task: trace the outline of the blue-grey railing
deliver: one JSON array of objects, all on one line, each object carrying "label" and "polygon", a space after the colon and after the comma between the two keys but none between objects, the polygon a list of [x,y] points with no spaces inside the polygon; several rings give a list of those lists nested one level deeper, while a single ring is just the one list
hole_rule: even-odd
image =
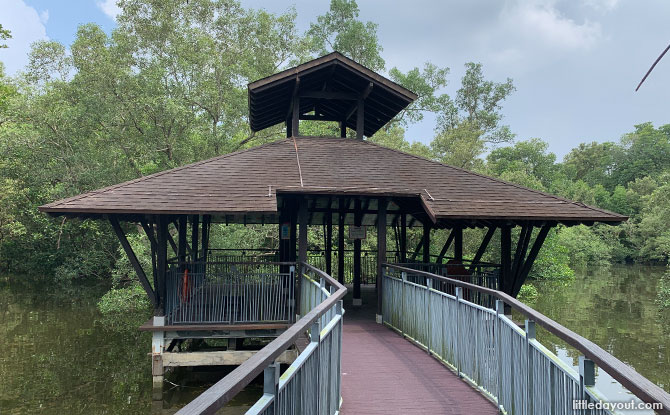
[{"label": "blue-grey railing", "polygon": [[[273,262],[224,262],[216,260],[207,262],[176,264],[171,265],[166,277],[166,324],[218,323],[231,324],[241,323],[292,322],[295,314],[293,301],[294,295],[295,267]],[[283,267],[289,272],[281,272]]]},{"label": "blue-grey railing", "polygon": [[[264,372],[264,395],[247,413],[252,414],[301,414],[334,415],[339,412],[341,397],[342,299],[346,292],[346,288],[324,272],[306,263],[300,263],[301,293],[306,304],[311,304],[312,308],[300,307],[304,314],[299,320],[266,346],[210,388],[177,412],[177,415],[213,414],[223,407],[260,374]],[[300,354],[294,363],[280,375],[279,367],[274,361],[309,330],[311,342]]]},{"label": "blue-grey railing", "polygon": [[[300,414],[333,415],[339,412],[341,398],[341,362],[342,340],[342,305],[340,301],[335,306],[326,311],[310,328],[310,343],[282,375],[278,377],[279,369],[278,365],[272,365],[264,371],[264,394],[246,413],[246,415],[279,415]],[[305,314],[331,296],[330,290],[326,289],[325,279],[312,270],[306,269],[307,276],[303,273],[301,301],[301,314]]]},{"label": "blue-grey railing", "polygon": [[[383,279],[383,322],[418,344],[496,401],[502,413],[526,415],[537,414],[608,414],[617,412],[605,408],[581,410],[591,404],[597,406],[606,399],[595,388],[595,363],[643,402],[658,406],[653,409],[662,414],[670,414],[670,395],[606,352],[599,347],[504,293],[433,274],[395,265],[385,265]],[[585,355],[580,358],[580,372],[576,372],[535,339],[535,322],[565,341]],[[524,331],[503,313],[505,303],[528,317]],[[463,298],[464,290],[480,292],[479,298],[495,304],[495,309],[482,306]],[[453,286],[453,294],[438,290],[438,286]]]}]

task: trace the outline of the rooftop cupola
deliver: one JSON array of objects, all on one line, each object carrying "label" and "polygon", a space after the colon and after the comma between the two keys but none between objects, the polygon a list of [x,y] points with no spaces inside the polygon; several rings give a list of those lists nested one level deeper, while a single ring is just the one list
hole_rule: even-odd
[{"label": "rooftop cupola", "polygon": [[248,84],[249,110],[249,119],[251,130],[255,132],[283,122],[286,123],[287,137],[300,136],[299,127],[299,120],[333,121],[340,123],[340,136],[345,137],[347,127],[356,131],[356,137],[371,136],[417,98],[416,94],[388,79],[336,52],[327,55],[254,82]]}]

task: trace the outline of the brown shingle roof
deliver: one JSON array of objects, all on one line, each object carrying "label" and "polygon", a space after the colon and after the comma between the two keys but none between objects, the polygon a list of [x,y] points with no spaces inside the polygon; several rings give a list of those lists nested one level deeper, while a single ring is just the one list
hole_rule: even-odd
[{"label": "brown shingle roof", "polygon": [[513,184],[387,148],[362,140],[335,138],[300,137],[283,140],[214,158],[44,205],[39,210],[55,214],[119,213],[138,214],[148,213],[207,214],[257,213],[277,213],[277,193],[349,194],[402,196],[420,198],[429,216],[434,219],[493,219],[621,222],[627,217]]},{"label": "brown shingle roof", "polygon": [[[249,114],[249,123],[252,131],[259,131],[276,124],[285,122],[291,107],[292,96],[308,92],[326,91],[360,96],[372,85],[364,100],[365,111],[364,116],[364,135],[371,136],[417,98],[416,94],[350,59],[337,52],[329,54],[254,82],[248,84]],[[356,129],[356,116],[353,110],[357,102],[346,99],[321,99],[304,97],[300,99],[300,114],[307,113],[318,108],[320,114],[336,121],[346,121],[347,128]]]}]

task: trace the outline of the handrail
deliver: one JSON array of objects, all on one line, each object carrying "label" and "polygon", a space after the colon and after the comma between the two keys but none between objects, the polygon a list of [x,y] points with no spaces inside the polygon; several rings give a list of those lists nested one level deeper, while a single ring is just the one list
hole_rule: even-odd
[{"label": "handrail", "polygon": [[579,351],[635,395],[646,403],[661,403],[664,408],[658,413],[670,415],[670,394],[640,374],[632,368],[619,360],[594,343],[568,329],[509,295],[503,292],[427,272],[392,264],[385,263],[383,266],[441,281],[457,286],[474,290],[496,297],[515,309]]},{"label": "handrail", "polygon": [[348,290],[336,280],[324,272],[302,261],[300,264],[303,269],[307,269],[317,274],[325,280],[327,284],[337,289],[328,298],[318,305],[266,346],[196,398],[178,411],[175,415],[208,414],[213,414],[231,400],[270,365],[304,333],[310,328],[313,323],[342,299]]}]

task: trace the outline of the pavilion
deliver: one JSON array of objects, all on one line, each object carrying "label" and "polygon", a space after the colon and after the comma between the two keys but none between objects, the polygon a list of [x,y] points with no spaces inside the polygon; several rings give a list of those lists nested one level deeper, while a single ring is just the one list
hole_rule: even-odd
[{"label": "pavilion", "polygon": [[[378,276],[387,260],[387,227],[394,229],[401,263],[409,263],[411,252],[422,252],[420,263],[431,264],[431,230],[450,232],[439,256],[439,262],[453,246],[452,264],[466,264],[470,272],[481,260],[496,230],[500,233],[500,262],[496,285],[502,291],[516,297],[550,229],[560,224],[569,225],[603,223],[615,224],[627,220],[624,216],[375,144],[366,140],[418,98],[416,94],[336,52],[248,84],[249,124],[254,132],[285,122],[287,138],[158,173],[40,206],[40,211],[56,216],[109,220],[155,308],[156,319],[146,328],[162,334],[188,323],[180,332],[194,337],[198,331],[220,332],[229,329],[228,336],[256,336],[262,330],[282,331],[278,322],[292,323],[300,300],[300,284],[291,265],[307,260],[307,230],[310,225],[325,226],[325,272],[330,275],[336,265],[339,279],[343,279],[345,228],[376,227]],[[232,269],[213,258],[208,235],[212,223],[277,225],[279,260],[272,274],[289,276],[270,281],[274,295],[286,297],[272,306],[280,311],[269,317],[255,313],[253,303],[234,306],[242,294],[234,295],[207,281],[223,281]],[[140,265],[125,235],[122,222],[141,224],[152,243],[152,282]],[[308,137],[300,135],[300,120],[339,122],[340,137]],[[361,239],[353,232],[353,305],[360,304],[361,264]],[[483,227],[486,231],[474,258],[463,259],[463,229]],[[419,247],[407,247],[408,227],[421,227],[424,233]],[[377,315],[381,318],[381,278],[376,278],[379,299]],[[520,235],[513,251],[512,229],[518,226]],[[157,343],[161,351],[168,348],[167,336]],[[197,291],[210,299],[199,302],[193,299]],[[338,231],[337,246],[332,246],[333,226]],[[332,252],[338,252],[337,259],[343,263],[333,265]],[[355,138],[347,138],[347,129],[355,131]],[[190,271],[191,281],[182,275]]]}]

